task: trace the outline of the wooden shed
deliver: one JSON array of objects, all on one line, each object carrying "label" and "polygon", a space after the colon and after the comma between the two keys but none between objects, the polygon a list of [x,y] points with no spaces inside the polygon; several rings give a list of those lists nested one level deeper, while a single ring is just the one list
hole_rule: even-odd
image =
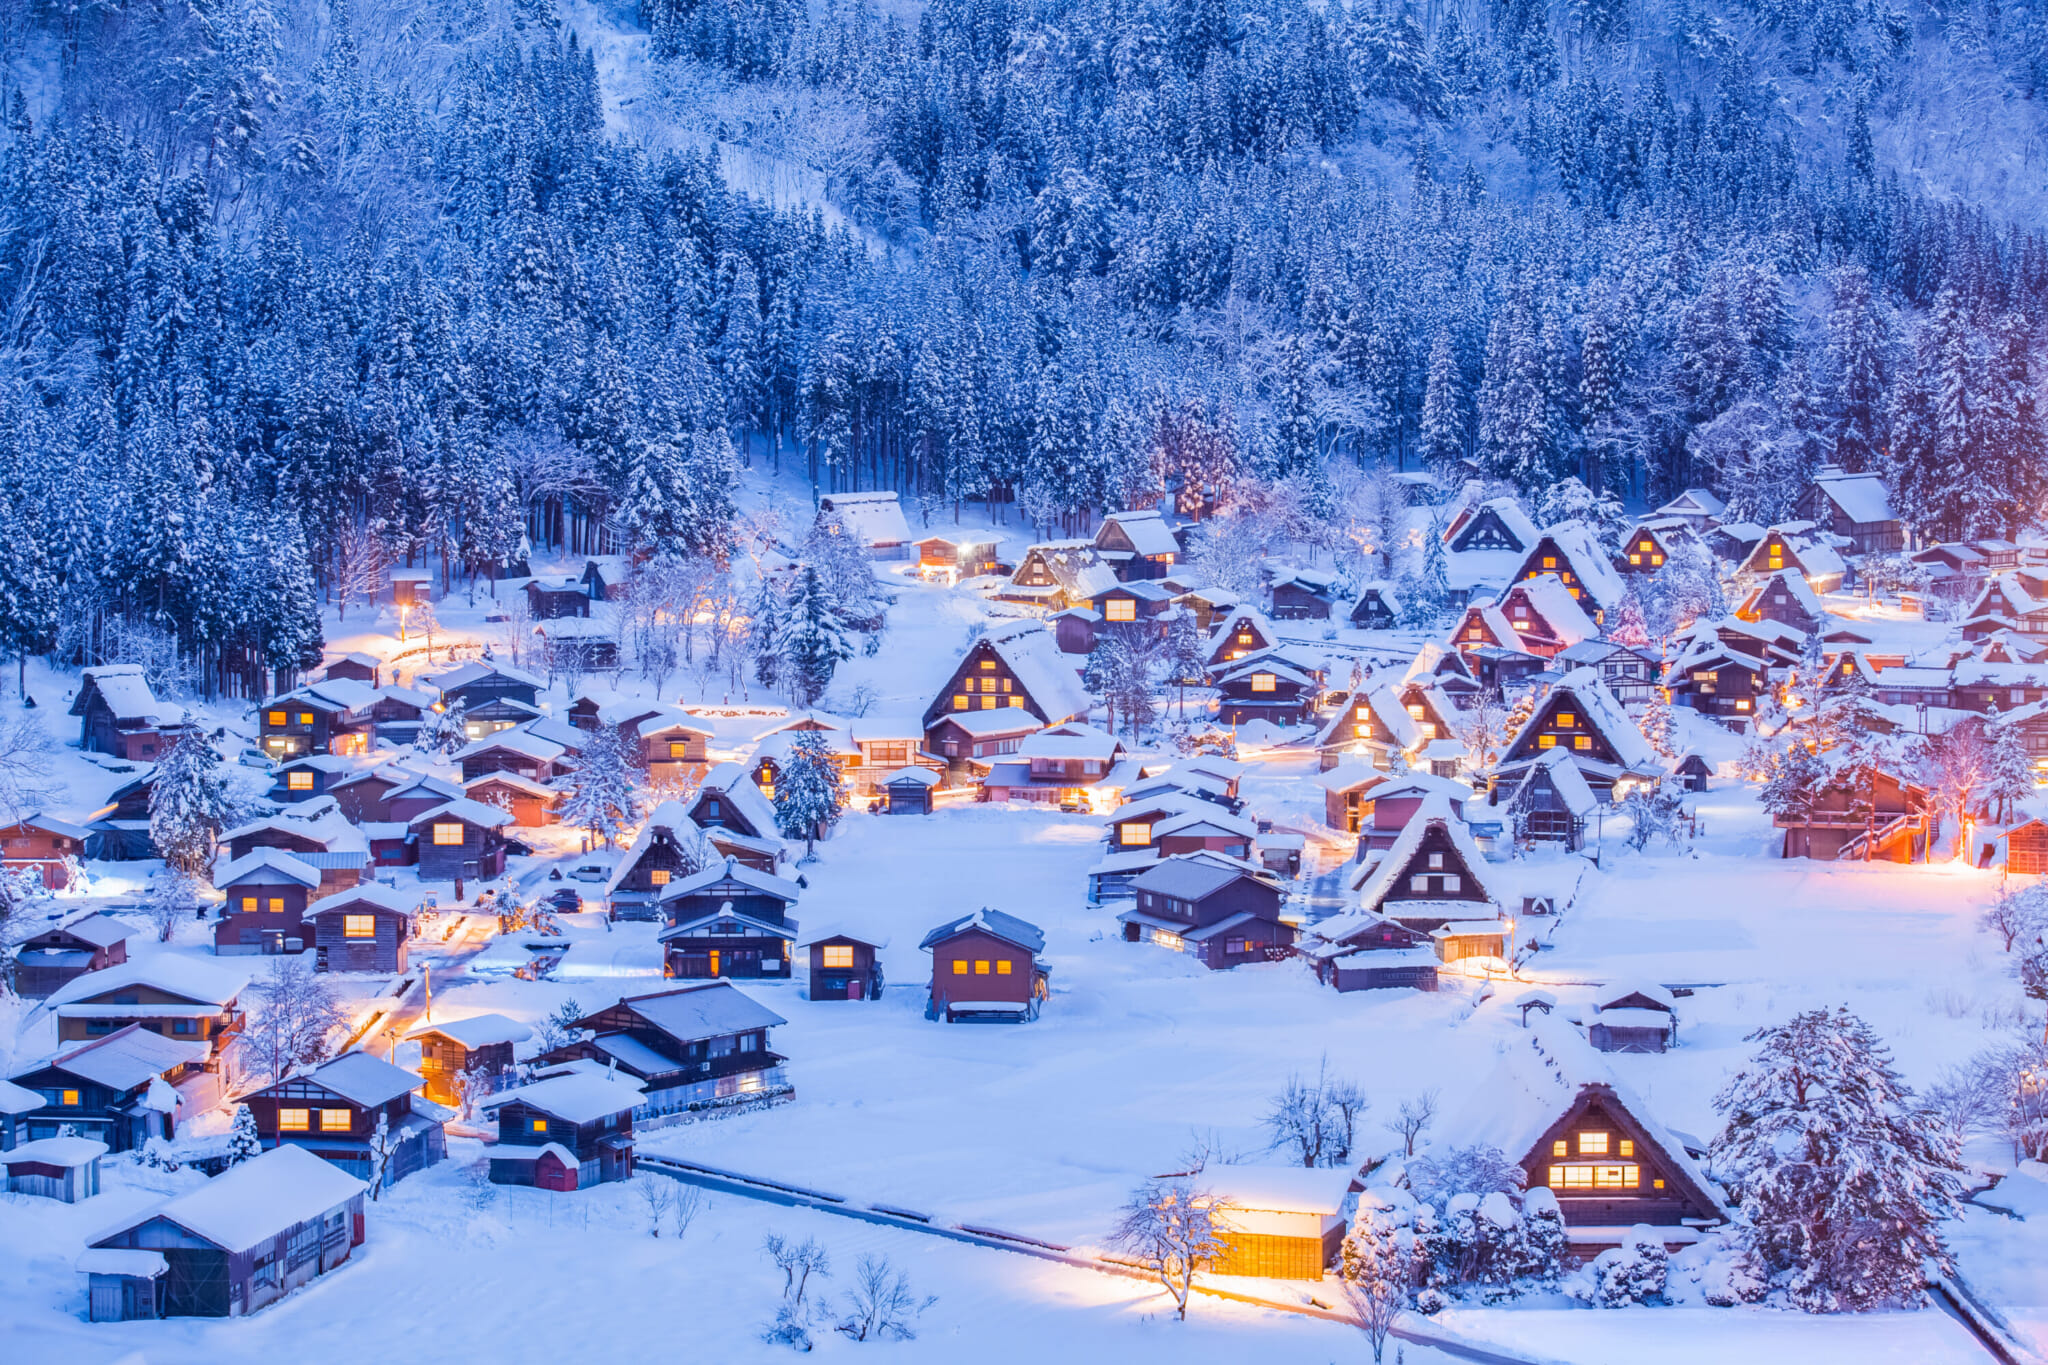
[{"label": "wooden shed", "polygon": [[396,973],[406,971],[418,897],[371,882],[317,902],[305,911],[305,920],[311,925],[318,964],[322,970]]},{"label": "wooden shed", "polygon": [[55,1199],[68,1203],[76,1203],[100,1193],[100,1160],[109,1151],[107,1143],[88,1138],[59,1136],[23,1143],[0,1154],[0,1166],[5,1172],[7,1192]]},{"label": "wooden shed", "polygon": [[307,1073],[293,1075],[242,1097],[252,1112],[260,1138],[266,1146],[297,1145],[363,1180],[375,1177],[379,1123],[389,1147],[380,1178],[384,1188],[445,1158],[446,1151],[442,1119],[436,1111],[415,1109],[413,1091],[421,1085],[423,1077],[364,1051],[343,1053]]},{"label": "wooden shed", "polygon": [[886,940],[871,941],[840,932],[833,932],[800,946],[807,957],[810,1000],[874,1000],[880,998],[885,984],[878,952],[886,946]]},{"label": "wooden shed", "polygon": [[928,768],[910,766],[898,770],[883,778],[880,784],[885,792],[884,808],[888,814],[929,814],[932,808],[932,792],[942,779]]},{"label": "wooden shed", "polygon": [[39,875],[43,888],[52,891],[66,890],[75,861],[86,856],[86,842],[92,831],[76,824],[39,814],[26,817],[16,824],[0,829],[0,865],[13,872],[34,871]]},{"label": "wooden shed", "polygon": [[2009,874],[2038,875],[2048,872],[2048,826],[2036,818],[2011,828],[2007,834],[2008,851],[2006,869]]},{"label": "wooden shed", "polygon": [[80,976],[126,963],[126,944],[133,931],[123,922],[101,913],[92,913],[28,936],[16,950],[14,987],[17,994],[29,999],[46,997]]},{"label": "wooden shed", "polygon": [[1675,1043],[1677,1027],[1676,1003],[1671,991],[1648,982],[1611,987],[1594,1001],[1596,1013],[1588,1025],[1588,1040],[1595,1049],[1603,1052],[1662,1053]]},{"label": "wooden shed", "polygon": [[640,1088],[626,1080],[588,1071],[568,1071],[492,1095],[480,1107],[497,1118],[498,1144],[491,1153],[489,1177],[493,1183],[531,1186],[561,1192],[631,1178],[633,1162],[633,1113],[644,1102]]},{"label": "wooden shed", "polygon": [[448,1022],[420,1025],[405,1036],[407,1041],[418,1041],[421,1053],[420,1069],[425,1097],[443,1105],[460,1104],[468,1077],[492,1081],[515,1065],[515,1046],[531,1037],[530,1027],[503,1014],[486,1013]]},{"label": "wooden shed", "polygon": [[928,933],[918,946],[932,953],[933,963],[926,1017],[953,1022],[964,1020],[1024,1021],[1034,1019],[1048,992],[1049,970],[1038,958],[1044,947],[1044,935],[1034,924],[986,907],[939,926]]},{"label": "wooden shed", "polygon": [[1318,1282],[1339,1255],[1353,1201],[1350,1189],[1353,1172],[1348,1168],[1318,1168],[1211,1163],[1194,1179],[1197,1185],[1228,1206],[1226,1250],[1207,1267],[1213,1274]]}]

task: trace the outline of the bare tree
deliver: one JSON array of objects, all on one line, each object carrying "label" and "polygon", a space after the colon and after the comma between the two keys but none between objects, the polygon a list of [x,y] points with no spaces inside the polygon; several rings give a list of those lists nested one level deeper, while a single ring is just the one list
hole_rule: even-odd
[{"label": "bare tree", "polygon": [[0,820],[12,825],[39,810],[56,792],[51,780],[54,747],[47,731],[33,714],[17,714],[0,721]]},{"label": "bare tree", "polygon": [[1948,730],[1927,740],[1922,756],[1922,770],[1949,825],[1952,839],[1952,856],[1963,856],[1964,824],[1979,804],[1978,793],[1992,779],[1991,750],[1981,718],[1970,716],[1956,722]]},{"label": "bare tree", "polygon": [[252,1063],[266,1084],[281,1080],[296,1066],[315,1064],[329,1057],[331,1035],[346,1024],[347,1014],[328,983],[316,975],[304,955],[281,955],[271,959],[270,971],[251,988],[258,1005],[244,1036]]},{"label": "bare tree", "polygon": [[1351,1162],[1358,1120],[1369,1106],[1369,1101],[1354,1083],[1329,1077],[1325,1057],[1313,1082],[1291,1075],[1281,1093],[1274,1098],[1263,1124],[1271,1136],[1270,1147],[1288,1150],[1306,1167],[1336,1167]]},{"label": "bare tree", "polygon": [[386,555],[382,540],[371,527],[365,524],[353,524],[343,528],[336,537],[330,581],[337,603],[337,622],[343,619],[352,601],[375,602],[382,589]]},{"label": "bare tree", "polygon": [[692,1185],[678,1185],[675,1191],[671,1206],[676,1240],[682,1240],[703,1210],[706,1202],[703,1189]]},{"label": "bare tree", "polygon": [[1340,1267],[1341,1284],[1351,1321],[1366,1335],[1376,1365],[1383,1360],[1384,1345],[1407,1304],[1412,1279],[1413,1248],[1402,1244],[1400,1231],[1380,1218],[1374,1210],[1361,1210],[1353,1231],[1344,1242]]},{"label": "bare tree", "polygon": [[510,657],[510,664],[516,668],[525,667],[523,660],[533,653],[535,620],[528,595],[522,592],[508,596],[504,614],[506,618],[501,627],[501,639]]},{"label": "bare tree", "polygon": [[196,917],[200,904],[197,878],[187,871],[167,865],[152,882],[144,902],[145,913],[156,931],[158,942],[171,942],[176,924],[184,919]]},{"label": "bare tree", "polygon": [[388,1116],[384,1112],[379,1112],[373,1132],[368,1140],[370,1198],[374,1202],[378,1201],[385,1184],[385,1175],[398,1144],[389,1130]]},{"label": "bare tree", "polygon": [[1389,1131],[1402,1138],[1404,1145],[1404,1155],[1412,1157],[1415,1153],[1418,1140],[1431,1126],[1437,1114],[1439,1097],[1439,1091],[1433,1088],[1424,1091],[1414,1098],[1401,1102],[1396,1117],[1386,1121],[1383,1126]]},{"label": "bare tree", "polygon": [[2010,885],[2001,889],[1993,902],[1982,914],[1981,923],[2001,938],[2005,952],[2012,952],[2017,940],[2038,936],[2048,918],[2048,889],[2036,882],[2016,888]]},{"label": "bare tree", "polygon": [[651,1235],[658,1239],[675,1202],[675,1185],[668,1177],[636,1172],[633,1183],[645,1208]]},{"label": "bare tree", "polygon": [[1184,1320],[1198,1269],[1227,1252],[1228,1214],[1233,1206],[1186,1177],[1151,1181],[1139,1187],[1124,1205],[1110,1239],[1111,1245],[1136,1260],[1155,1276],[1173,1299],[1178,1317]]},{"label": "bare tree", "polygon": [[852,1287],[842,1299],[842,1317],[836,1329],[854,1341],[915,1339],[914,1322],[923,1311],[937,1301],[935,1296],[920,1297],[913,1293],[906,1273],[894,1267],[886,1257],[864,1256],[857,1263]]},{"label": "bare tree", "polygon": [[766,1334],[767,1340],[807,1350],[811,1344],[809,1328],[814,1315],[814,1306],[806,1295],[812,1277],[823,1279],[830,1274],[828,1253],[812,1238],[796,1242],[771,1233],[764,1240],[764,1249],[785,1278],[781,1302],[774,1322]]}]

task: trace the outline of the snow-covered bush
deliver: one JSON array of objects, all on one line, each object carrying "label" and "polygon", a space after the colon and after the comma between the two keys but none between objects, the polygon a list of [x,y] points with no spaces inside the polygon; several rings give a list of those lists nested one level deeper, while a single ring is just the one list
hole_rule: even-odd
[{"label": "snow-covered bush", "polygon": [[1624,1236],[1623,1245],[1601,1252],[1589,1269],[1587,1293],[1592,1303],[1602,1308],[1617,1308],[1635,1305],[1661,1305],[1667,1302],[1669,1259],[1660,1234],[1653,1228],[1637,1226]]}]

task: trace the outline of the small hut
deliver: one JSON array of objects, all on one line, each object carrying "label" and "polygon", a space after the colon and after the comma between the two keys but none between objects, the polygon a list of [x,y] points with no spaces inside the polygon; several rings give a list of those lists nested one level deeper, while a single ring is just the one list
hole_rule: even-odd
[{"label": "small hut", "polygon": [[885,792],[885,811],[890,814],[929,814],[932,808],[932,791],[940,783],[940,776],[929,769],[916,766],[910,766],[896,770],[883,779],[881,785]]},{"label": "small hut", "polygon": [[75,1204],[100,1192],[100,1160],[109,1150],[105,1142],[74,1136],[57,1136],[24,1143],[0,1154],[0,1166],[6,1171],[5,1189],[10,1193],[38,1196]]},{"label": "small hut", "polygon": [[810,1000],[874,1000],[880,998],[884,984],[879,952],[888,945],[886,939],[868,940],[834,930],[801,946],[808,959],[809,995]]}]

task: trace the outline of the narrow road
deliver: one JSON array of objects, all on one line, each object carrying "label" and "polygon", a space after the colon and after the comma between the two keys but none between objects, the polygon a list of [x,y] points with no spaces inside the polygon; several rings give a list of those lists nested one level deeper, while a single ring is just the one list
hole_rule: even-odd
[{"label": "narrow road", "polygon": [[495,918],[487,914],[464,914],[454,935],[449,940],[420,946],[411,958],[409,967],[410,987],[393,1002],[383,1002],[385,1009],[354,1042],[356,1047],[390,1059],[394,1042],[426,1019],[429,979],[436,987],[459,982],[465,976],[467,963],[482,951],[495,935]]}]

